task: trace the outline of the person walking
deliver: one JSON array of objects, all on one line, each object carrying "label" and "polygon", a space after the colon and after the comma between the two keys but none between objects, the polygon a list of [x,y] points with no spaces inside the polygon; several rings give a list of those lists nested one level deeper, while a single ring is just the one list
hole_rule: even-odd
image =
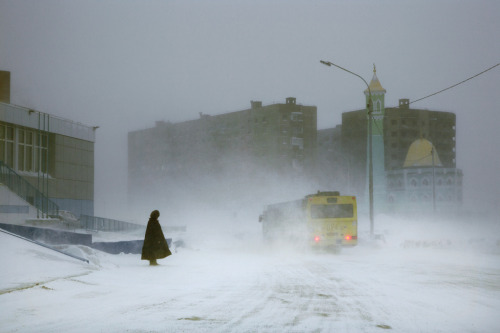
[{"label": "person walking", "polygon": [[145,234],[144,244],[143,244],[141,260],[149,260],[151,265],[158,265],[156,260],[164,258],[172,254],[169,248],[166,240],[161,228],[158,218],[160,216],[160,212],[158,210],[154,210],[150,215]]}]

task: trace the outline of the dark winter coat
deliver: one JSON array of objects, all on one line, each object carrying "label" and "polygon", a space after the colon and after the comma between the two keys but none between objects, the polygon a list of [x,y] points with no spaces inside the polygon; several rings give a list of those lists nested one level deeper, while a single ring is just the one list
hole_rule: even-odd
[{"label": "dark winter coat", "polygon": [[148,260],[161,259],[171,255],[168,245],[158,220],[155,218],[150,218],[147,225],[144,242],[142,250],[141,260]]}]

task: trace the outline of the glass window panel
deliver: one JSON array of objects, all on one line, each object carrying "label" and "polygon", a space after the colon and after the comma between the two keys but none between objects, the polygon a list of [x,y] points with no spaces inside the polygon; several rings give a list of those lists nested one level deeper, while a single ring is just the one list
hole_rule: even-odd
[{"label": "glass window panel", "polygon": [[47,160],[46,151],[44,148],[41,153],[42,154],[41,159],[41,163],[42,163],[41,167],[41,171],[44,173],[48,172],[47,171],[47,164],[46,166]]},{"label": "glass window panel", "polygon": [[18,169],[19,171],[23,171],[25,170],[24,165],[24,145],[19,145],[18,148]]},{"label": "glass window panel", "polygon": [[35,149],[34,150],[33,156],[34,158],[34,170],[32,171],[38,172],[39,170],[39,149],[37,148]]},{"label": "glass window panel", "polygon": [[0,160],[3,161],[5,160],[5,141],[1,140],[0,141]]},{"label": "glass window panel", "polygon": [[9,140],[13,141],[14,137],[14,132],[12,127],[7,127],[6,130],[6,139]]},{"label": "glass window panel", "polygon": [[18,131],[18,142],[20,143],[24,143],[25,141],[25,134],[24,130],[20,129]]},{"label": "glass window panel", "polygon": [[7,142],[6,145],[6,154],[5,161],[8,166],[12,168],[13,168],[14,160],[14,149],[13,142]]},{"label": "glass window panel", "polygon": [[33,145],[33,132],[31,131],[27,131],[26,134],[26,144]]},{"label": "glass window panel", "polygon": [[4,138],[5,136],[5,127],[4,125],[0,125],[0,140]]},{"label": "glass window panel", "polygon": [[26,166],[25,170],[28,171],[33,171],[33,148],[30,146],[26,146]]},{"label": "glass window panel", "polygon": [[35,145],[39,147],[40,147],[41,144],[40,144],[42,141],[42,136],[40,132],[39,132],[35,134]]}]

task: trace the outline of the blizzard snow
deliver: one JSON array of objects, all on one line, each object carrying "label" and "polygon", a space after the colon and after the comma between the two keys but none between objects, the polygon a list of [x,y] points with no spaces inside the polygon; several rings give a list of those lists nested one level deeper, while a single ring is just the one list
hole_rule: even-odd
[{"label": "blizzard snow", "polygon": [[[376,232],[384,235],[384,240],[369,241],[365,220],[360,222],[360,241],[358,247],[345,249],[340,253],[313,253],[299,248],[262,245],[259,223],[255,220],[219,223],[213,229],[209,224],[188,226],[187,232],[168,236],[184,240],[184,246],[175,248],[172,256],[159,261],[160,266],[152,267],[138,255],[111,255],[82,246],[65,246],[64,250],[89,259],[89,264],[0,232],[0,301],[0,332],[385,332],[500,332],[500,236],[498,224],[429,221],[419,222],[377,216]],[[129,235],[134,240],[141,235]]]}]

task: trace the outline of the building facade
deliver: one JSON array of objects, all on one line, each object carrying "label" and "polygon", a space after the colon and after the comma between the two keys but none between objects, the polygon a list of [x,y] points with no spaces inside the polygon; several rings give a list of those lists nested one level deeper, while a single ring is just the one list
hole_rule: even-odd
[{"label": "building facade", "polygon": [[135,202],[137,197],[147,195],[148,189],[158,186],[180,190],[175,184],[182,183],[183,191],[194,192],[204,181],[216,181],[222,189],[230,184],[235,184],[249,182],[256,173],[303,174],[313,169],[316,158],[317,110],[315,106],[305,106],[297,104],[295,98],[291,97],[283,103],[264,106],[258,101],[252,101],[250,109],[212,116],[200,113],[199,119],[174,124],[160,121],[152,128],[130,132],[128,136],[128,163],[129,199]]},{"label": "building facade", "polygon": [[[78,216],[82,214],[89,215],[94,215],[94,154],[95,128],[87,126],[34,110],[0,102],[0,160],[10,173],[19,175],[41,194],[57,205],[59,210],[67,210]],[[12,211],[5,202],[0,202],[0,207],[7,211]],[[31,195],[26,198],[29,204],[35,204],[33,196]]]}]

